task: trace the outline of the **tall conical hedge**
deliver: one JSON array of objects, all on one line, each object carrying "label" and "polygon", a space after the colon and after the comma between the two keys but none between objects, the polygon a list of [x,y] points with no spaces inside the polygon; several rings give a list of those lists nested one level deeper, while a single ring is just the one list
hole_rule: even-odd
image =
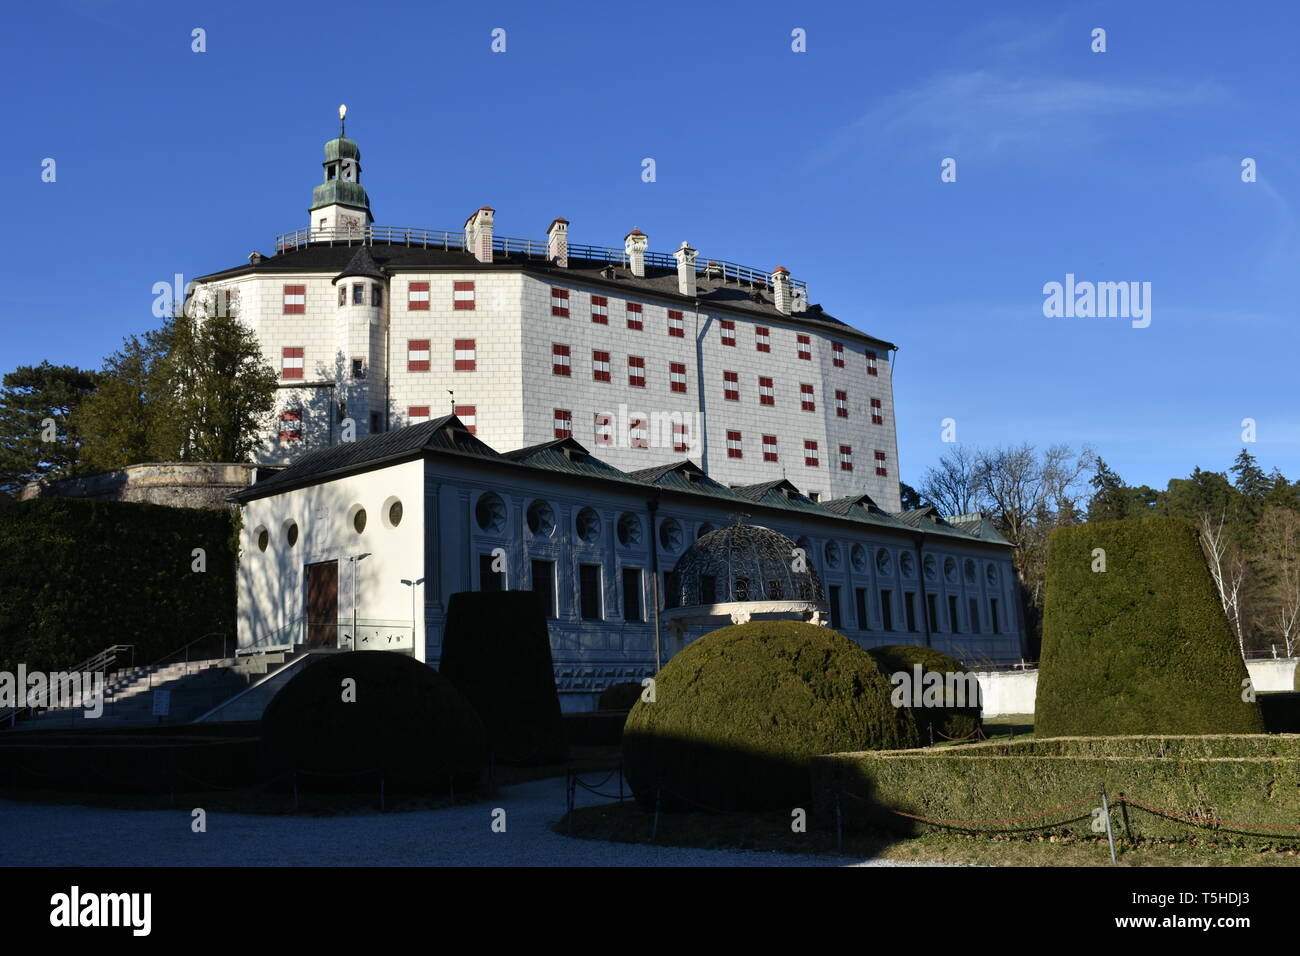
[{"label": "tall conical hedge", "polygon": [[624,772],[639,801],[652,806],[658,797],[665,809],[706,809],[723,810],[807,807],[810,796],[809,760],[820,753],[915,747],[920,741],[910,710],[891,706],[889,683],[866,652],[844,636],[820,626],[787,620],[729,626],[702,636],[673,657],[655,678],[655,702],[638,701],[629,715],[623,736]]},{"label": "tall conical hedge", "polygon": [[1247,673],[1206,564],[1195,527],[1176,517],[1083,524],[1055,531],[1049,541],[1042,651],[1035,715],[1035,736],[1260,733],[1264,727],[1257,704],[1242,700]]}]

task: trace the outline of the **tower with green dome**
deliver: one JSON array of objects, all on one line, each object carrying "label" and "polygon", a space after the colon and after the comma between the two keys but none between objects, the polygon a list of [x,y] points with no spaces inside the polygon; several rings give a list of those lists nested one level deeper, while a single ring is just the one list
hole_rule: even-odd
[{"label": "tower with green dome", "polygon": [[360,180],[361,175],[360,152],[358,144],[345,136],[346,105],[340,105],[340,136],[325,142],[324,181],[313,189],[312,204],[309,211],[313,235],[323,238],[332,238],[363,234],[365,229],[374,221],[366,191]]}]

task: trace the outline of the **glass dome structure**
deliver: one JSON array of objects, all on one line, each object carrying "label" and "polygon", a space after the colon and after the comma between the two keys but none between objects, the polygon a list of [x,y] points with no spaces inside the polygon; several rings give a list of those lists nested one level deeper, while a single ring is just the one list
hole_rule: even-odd
[{"label": "glass dome structure", "polygon": [[760,526],[736,524],[710,532],[700,537],[685,550],[668,576],[664,608],[671,610],[741,602],[793,602],[819,604],[823,602],[822,584],[809,555],[798,555],[796,543],[776,531]]}]

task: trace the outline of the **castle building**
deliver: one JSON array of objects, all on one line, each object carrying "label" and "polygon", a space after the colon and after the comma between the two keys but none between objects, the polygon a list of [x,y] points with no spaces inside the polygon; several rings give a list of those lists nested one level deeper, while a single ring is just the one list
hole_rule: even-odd
[{"label": "castle building", "polygon": [[551,221],[544,240],[499,237],[492,207],[476,209],[459,232],[374,225],[358,147],[342,130],[325,145],[323,181],[313,191],[307,226],[276,238],[274,254],[200,278],[194,301],[229,307],[253,330],[281,374],[275,419],[257,461],[285,467],[228,496],[242,511],[238,634],[245,654],[304,646],[390,650],[437,665],[449,597],[465,590],[534,590],[544,597],[561,700],[569,711],[590,708],[606,685],[646,676],[683,645],[723,621],[786,613],[826,623],[863,645],[925,643],[969,662],[1010,662],[1022,657],[1024,631],[1010,546],[981,514],[943,518],[930,508],[901,511],[891,369],[895,346],[829,315],[784,267],[759,270],[703,256],[685,242],[671,255],[650,252],[648,236],[632,228],[621,249],[573,244],[565,218]]},{"label": "castle building", "polygon": [[276,418],[258,455],[259,462],[289,464],[305,453],[452,414],[492,448],[514,449],[572,436],[614,468],[630,473],[690,458],[722,485],[749,485],[785,479],[815,501],[866,494],[888,513],[900,510],[892,373],[893,344],[856,329],[808,300],[808,287],[785,268],[756,269],[702,254],[683,241],[672,254],[651,252],[647,235],[631,228],[619,249],[572,243],[567,219],[553,219],[543,240],[498,236],[495,210],[483,205],[456,231],[375,225],[362,175],[361,150],[343,131],[325,144],[322,182],[314,188],[307,225],[275,238],[274,255],[251,254],[247,263],[196,280],[257,333],[264,354],[280,371]]}]

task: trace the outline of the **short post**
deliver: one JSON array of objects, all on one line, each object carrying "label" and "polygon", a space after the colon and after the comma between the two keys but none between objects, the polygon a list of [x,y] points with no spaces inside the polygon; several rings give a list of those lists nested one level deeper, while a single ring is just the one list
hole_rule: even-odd
[{"label": "short post", "polygon": [[843,830],[842,809],[841,790],[837,788],[836,795],[836,828],[837,852],[843,854]]},{"label": "short post", "polygon": [[655,809],[652,828],[651,841],[654,842],[657,837],[657,830],[660,812],[662,790],[661,788],[656,791]]},{"label": "short post", "polygon": [[566,774],[566,797],[567,815],[566,815],[568,835],[572,836],[573,826],[573,816],[575,800],[575,794],[574,771],[570,768]]},{"label": "short post", "polygon": [[1117,859],[1109,811],[1108,801],[1104,782],[1100,786],[1100,791],[1102,802],[1111,859],[1113,865],[1117,864]]},{"label": "short post", "polygon": [[621,803],[624,799],[624,790],[623,765],[621,758],[618,767],[619,799]]}]

